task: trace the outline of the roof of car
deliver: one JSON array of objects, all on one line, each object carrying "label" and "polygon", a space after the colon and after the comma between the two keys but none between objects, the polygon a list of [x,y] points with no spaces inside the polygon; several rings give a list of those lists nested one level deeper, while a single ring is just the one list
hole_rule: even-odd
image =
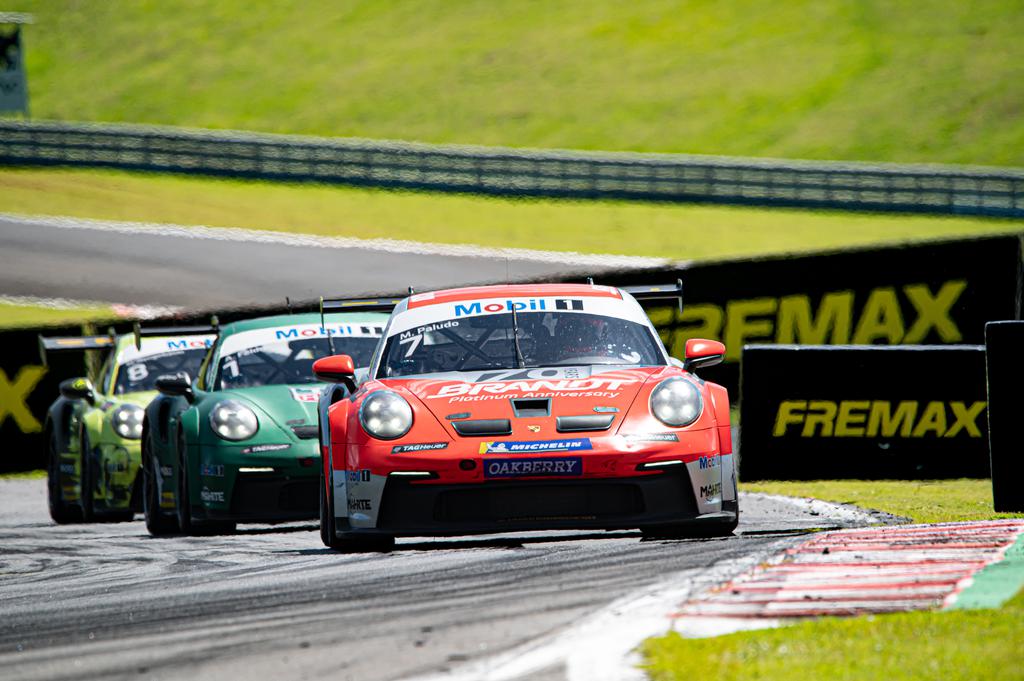
[{"label": "roof of car", "polygon": [[[220,331],[221,337],[250,330],[306,324],[319,324],[321,320],[320,313],[299,313],[261,317],[237,321],[224,325]],[[362,312],[358,313],[329,313],[324,316],[327,323],[376,323],[383,326],[389,315],[385,313]]]},{"label": "roof of car", "polygon": [[621,293],[614,287],[585,284],[519,284],[515,285],[503,285],[481,286],[450,289],[413,295],[408,300],[409,309],[438,304],[470,300],[497,298],[513,298],[559,296],[622,298]]}]

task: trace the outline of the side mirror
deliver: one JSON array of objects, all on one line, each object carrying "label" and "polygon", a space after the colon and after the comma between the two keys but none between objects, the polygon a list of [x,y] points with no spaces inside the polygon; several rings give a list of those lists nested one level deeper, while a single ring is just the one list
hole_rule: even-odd
[{"label": "side mirror", "polygon": [[686,342],[685,351],[684,369],[688,371],[712,366],[721,363],[724,359],[726,351],[725,345],[717,341],[701,339],[691,339]]},{"label": "side mirror", "polygon": [[316,378],[320,381],[344,384],[352,392],[356,391],[355,370],[354,363],[350,355],[333,355],[314,361],[313,366],[313,372]]},{"label": "side mirror", "polygon": [[62,396],[70,400],[74,400],[83,399],[91,405],[96,403],[94,386],[89,379],[80,377],[64,380],[59,385],[59,391]]},{"label": "side mirror", "polygon": [[194,402],[195,396],[192,387],[191,380],[187,374],[181,373],[158,376],[155,382],[156,389],[164,395],[184,397],[190,404]]}]

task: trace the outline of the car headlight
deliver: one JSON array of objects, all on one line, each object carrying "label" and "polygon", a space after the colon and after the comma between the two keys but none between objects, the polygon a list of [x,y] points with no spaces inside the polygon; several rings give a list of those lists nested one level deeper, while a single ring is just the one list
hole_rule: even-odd
[{"label": "car headlight", "polygon": [[407,433],[412,426],[413,416],[411,407],[405,399],[395,392],[388,390],[377,390],[365,398],[360,407],[359,414],[360,421],[365,431],[375,438],[387,440],[399,438]]},{"label": "car headlight", "polygon": [[674,377],[663,381],[651,392],[650,403],[651,411],[657,419],[670,426],[679,427],[688,425],[697,420],[701,413],[703,404],[699,390],[689,381],[681,377]]},{"label": "car headlight", "polygon": [[233,400],[223,400],[215,404],[209,415],[209,420],[212,430],[220,437],[227,440],[238,441],[250,438],[258,431],[258,419],[253,410],[240,402]]},{"label": "car headlight", "polygon": [[140,439],[142,434],[144,411],[140,406],[128,404],[122,404],[115,409],[111,414],[111,420],[113,428],[120,437],[128,439]]}]

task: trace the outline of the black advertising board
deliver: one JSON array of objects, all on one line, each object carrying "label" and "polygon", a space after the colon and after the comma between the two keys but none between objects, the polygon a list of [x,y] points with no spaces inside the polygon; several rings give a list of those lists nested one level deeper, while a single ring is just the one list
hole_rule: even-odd
[{"label": "black advertising board", "polygon": [[744,347],[741,392],[741,480],[853,479],[931,479],[961,477],[987,478],[989,473],[984,346],[913,346],[891,347],[855,346],[785,346],[755,345]]},{"label": "black advertising board", "polygon": [[990,456],[994,509],[1003,512],[1024,512],[1024,435],[1020,420],[1024,410],[1024,326],[1024,321],[1001,321],[988,324],[986,328],[986,364]]},{"label": "black advertising board", "polygon": [[682,269],[626,271],[600,276],[596,282],[614,285],[670,283],[681,277],[684,283],[684,312],[667,307],[653,310],[652,315],[673,355],[680,358],[688,338],[700,337],[722,341],[727,347],[726,363],[701,372],[701,377],[726,385],[734,399],[739,385],[739,362],[743,345],[768,343],[814,345],[984,344],[984,328],[987,321],[1019,318],[1021,247],[1019,234],[984,238],[929,242],[808,254],[692,264]]},{"label": "black advertising board", "polygon": [[[58,396],[58,384],[65,378],[83,375],[85,366],[83,355],[78,353],[51,355],[46,365],[41,361],[38,339],[39,329],[5,331],[2,335],[0,362],[0,472],[37,469],[45,466],[44,442],[41,436],[47,409]],[[51,327],[45,330],[47,335],[80,335],[81,327]]]},{"label": "black advertising board", "polygon": [[[728,354],[725,364],[699,371],[702,378],[726,385],[735,402],[739,392],[739,360],[744,343],[842,344],[847,343],[890,344],[983,344],[986,321],[1019,318],[1021,247],[1019,235],[1010,235],[805,254],[687,264],[674,267],[607,272],[597,276],[596,283],[612,285],[664,284],[684,280],[684,312],[667,305],[649,310],[673,356],[681,357],[687,338],[704,337],[726,342]],[[5,373],[0,400],[17,408],[34,372],[17,379],[22,368],[41,367],[35,338],[40,329],[0,332],[1,367]],[[14,419],[9,407],[0,405],[0,470],[19,469],[43,450],[31,421]],[[28,393],[30,411],[39,422],[56,395],[58,381],[84,372],[80,356],[51,359],[51,366]],[[221,322],[255,316],[287,313],[291,308],[277,304],[218,312]],[[194,312],[148,322],[154,325],[208,323],[209,312]],[[316,310],[316,302],[306,301],[293,307],[297,311]],[[78,333],[78,328],[44,329],[45,334]],[[131,331],[130,321],[117,322],[119,332]],[[394,295],[380,291],[373,296]]]}]

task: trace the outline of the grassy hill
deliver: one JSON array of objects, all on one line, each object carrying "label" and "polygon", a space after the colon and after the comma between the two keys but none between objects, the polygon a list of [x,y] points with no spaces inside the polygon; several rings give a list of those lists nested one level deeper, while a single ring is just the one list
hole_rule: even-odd
[{"label": "grassy hill", "polygon": [[127,2],[100,0],[21,0],[14,8],[36,14],[36,23],[25,30],[33,115],[42,118],[143,122],[270,131],[504,145],[850,159],[1024,165],[1024,5],[1018,0],[790,0],[780,3],[659,0],[417,0],[300,1],[256,3],[240,0],[154,0]]}]

